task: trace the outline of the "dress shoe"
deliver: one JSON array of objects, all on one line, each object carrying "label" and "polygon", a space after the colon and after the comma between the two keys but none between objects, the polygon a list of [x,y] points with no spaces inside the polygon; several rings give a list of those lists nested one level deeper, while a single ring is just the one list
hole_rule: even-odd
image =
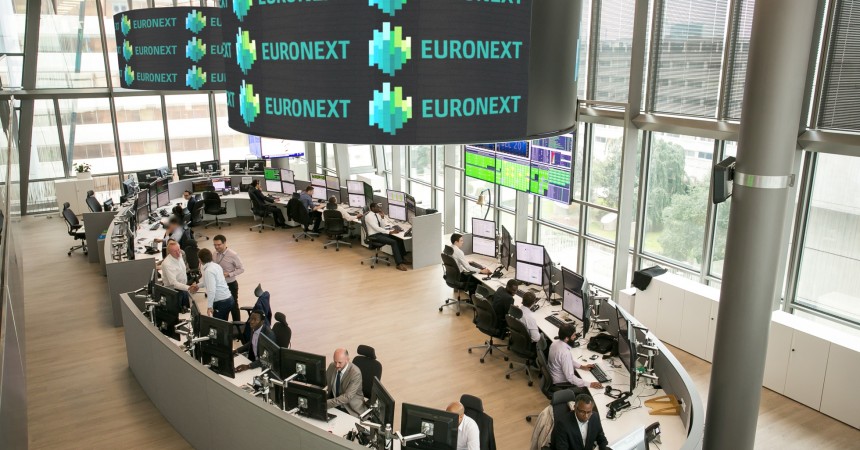
[{"label": "dress shoe", "polygon": [[406,265],[401,263],[395,267],[399,270],[403,271],[407,271],[407,269]]}]

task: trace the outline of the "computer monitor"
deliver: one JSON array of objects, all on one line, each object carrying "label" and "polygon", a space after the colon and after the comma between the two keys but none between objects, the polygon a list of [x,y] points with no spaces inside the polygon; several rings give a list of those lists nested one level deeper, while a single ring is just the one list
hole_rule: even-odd
[{"label": "computer monitor", "polygon": [[348,206],[353,207],[363,208],[367,206],[366,198],[363,194],[359,194],[349,193],[348,196]]},{"label": "computer monitor", "polygon": [[399,191],[391,190],[387,190],[387,198],[389,207],[392,205],[403,206],[405,210],[405,193]]},{"label": "computer monitor", "polygon": [[540,286],[544,286],[544,275],[543,266],[531,264],[524,261],[517,260],[515,267],[516,271],[515,278],[522,283],[534,284]]},{"label": "computer monitor", "polygon": [[402,448],[413,449],[436,450],[453,450],[457,449],[458,426],[459,418],[457,414],[407,403],[403,403],[400,426],[402,435],[407,436],[422,433],[426,437],[409,442]]},{"label": "computer monitor", "polygon": [[180,336],[176,331],[176,326],[179,322],[178,315],[169,312],[161,309],[155,309],[153,312],[153,318],[155,327],[163,334],[168,337],[175,340],[179,340]]},{"label": "computer monitor", "polygon": [[277,168],[264,168],[264,180],[270,180],[281,181],[281,170]]},{"label": "computer monitor", "polygon": [[299,414],[305,417],[318,420],[325,421],[329,421],[329,416],[327,412],[327,391],[319,386],[291,380],[285,389],[285,401],[287,409],[291,410],[295,408],[299,409]]},{"label": "computer monitor", "polygon": [[[235,378],[235,370],[234,366],[233,353],[232,349],[227,349],[216,346],[201,345],[199,350],[200,360],[202,364],[218,374],[231,378]],[[201,316],[202,319],[209,316]]]},{"label": "computer monitor", "polygon": [[543,266],[545,262],[544,247],[540,245],[531,244],[519,241],[517,241],[516,244],[517,258],[517,262],[524,262],[533,264]]},{"label": "computer monitor", "polygon": [[257,352],[256,357],[263,369],[270,369],[272,373],[281,379],[281,355],[280,348],[277,344],[264,334],[260,333],[257,345]]},{"label": "computer monitor", "polygon": [[139,191],[135,201],[135,208],[146,207],[148,208],[149,204],[149,189],[143,189]]},{"label": "computer monitor", "polygon": [[355,194],[364,195],[364,182],[356,180],[347,180],[347,190],[349,194]]},{"label": "computer monitor", "polygon": [[200,327],[195,330],[197,337],[207,337],[210,339],[201,343],[203,347],[216,347],[228,350],[232,355],[233,326],[230,322],[204,315],[200,315]]},{"label": "computer monitor", "polygon": [[341,192],[338,188],[337,190],[327,189],[326,192],[327,192],[327,196],[326,200],[328,201],[329,199],[333,197],[336,199],[336,203],[340,204],[341,202]]},{"label": "computer monitor", "polygon": [[191,301],[191,306],[190,310],[191,322],[192,329],[195,330],[195,335],[197,330],[200,328],[200,320],[201,314],[197,305],[195,301]]},{"label": "computer monitor", "polygon": [[503,224],[501,227],[501,238],[499,244],[499,252],[500,264],[507,270],[510,266],[512,258],[512,252],[513,248],[512,243],[512,239],[511,235]]},{"label": "computer monitor", "polygon": [[282,192],[286,194],[292,194],[296,192],[297,192],[297,190],[296,186],[293,182],[289,182],[283,181],[281,183],[282,188]]},{"label": "computer monitor", "polygon": [[407,219],[406,210],[405,206],[400,206],[389,203],[389,215],[392,219],[405,222]]},{"label": "computer monitor", "polygon": [[619,330],[618,337],[618,357],[624,366],[628,373],[630,378],[629,388],[629,392],[633,392],[635,390],[637,383],[637,373],[636,368],[637,355],[635,341],[631,336],[632,332],[632,329],[627,329],[625,333]]},{"label": "computer monitor", "polygon": [[562,310],[566,312],[582,322],[585,314],[585,303],[580,294],[564,289],[563,288]]},{"label": "computer monitor", "polygon": [[220,165],[220,161],[216,160],[211,160],[209,161],[204,161],[200,163],[200,172],[212,174],[213,173],[221,173]]},{"label": "computer monitor", "polygon": [[473,235],[472,242],[472,247],[473,253],[491,257],[494,258],[496,257],[496,244],[494,239],[489,239]]},{"label": "computer monitor", "polygon": [[178,315],[181,308],[181,304],[179,292],[175,290],[165,286],[157,284],[153,284],[152,300],[160,304],[155,308],[162,309],[170,314]]},{"label": "computer monitor", "polygon": [[312,198],[316,200],[321,200],[326,201],[327,199],[327,189],[323,186],[314,186],[314,188]]},{"label": "computer monitor", "polygon": [[617,327],[619,332],[626,334],[628,333],[629,325],[629,321],[625,315],[622,311],[620,307],[616,307],[617,323]]},{"label": "computer monitor", "polygon": [[496,236],[495,231],[496,229],[494,221],[486,220],[478,218],[472,218],[472,234],[476,236],[495,240]]},{"label": "computer monitor", "polygon": [[140,171],[136,172],[136,176],[139,183],[150,183],[154,181],[159,177],[157,169],[153,169],[149,170]]},{"label": "computer monitor", "polygon": [[294,374],[298,374],[295,380],[320,386],[326,386],[325,372],[326,368],[326,360],[325,356],[300,351],[286,348],[281,348],[281,366],[280,373],[283,378],[287,378]]},{"label": "computer monitor", "polygon": [[157,208],[160,208],[169,204],[169,192],[168,190],[169,178],[162,178],[155,182],[157,201]]},{"label": "computer monitor", "polygon": [[339,190],[340,188],[339,181],[338,177],[329,175],[326,175],[325,179],[326,181],[326,185],[327,189],[335,190]]},{"label": "computer monitor", "polygon": [[646,426],[640,426],[636,430],[614,442],[610,447],[612,450],[649,450],[649,444],[647,438]]},{"label": "computer monitor", "polygon": [[229,160],[228,173],[231,175],[245,175],[247,168],[247,161],[243,159],[244,160]]},{"label": "computer monitor", "polygon": [[176,166],[177,173],[179,180],[191,178],[198,176],[198,166],[196,162],[192,162],[190,163],[178,163]]},{"label": "computer monitor", "polygon": [[283,193],[283,186],[280,181],[270,180],[265,180],[265,191],[279,193]]},{"label": "computer monitor", "polygon": [[373,379],[369,403],[369,407],[373,409],[371,421],[381,425],[390,424],[393,426],[395,411],[395,402],[393,398],[384,387],[381,383],[378,377],[374,376]]},{"label": "computer monitor", "polygon": [[216,189],[214,184],[216,180],[222,180],[224,179],[212,178],[213,179],[196,180],[192,181],[192,193],[198,193],[215,191]]},{"label": "computer monitor", "polygon": [[221,192],[228,191],[232,189],[232,179],[229,177],[221,177],[219,178],[212,178],[211,180],[212,190]]},{"label": "computer monitor", "polygon": [[365,197],[367,198],[369,202],[373,202],[374,197],[374,193],[373,189],[371,185],[367,183],[363,183]]},{"label": "computer monitor", "polygon": [[294,177],[294,173],[292,170],[288,169],[280,169],[280,174],[282,183],[283,182],[293,183],[295,182]]},{"label": "computer monitor", "polygon": [[326,177],[324,174],[312,173],[310,175],[311,186],[312,185],[315,187],[322,187],[324,191],[326,187]]},{"label": "computer monitor", "polygon": [[585,280],[583,276],[565,267],[562,267],[562,281],[563,289],[576,293],[581,294],[582,290]]},{"label": "computer monitor", "polygon": [[266,161],[262,159],[248,159],[247,162],[247,175],[263,175],[266,167]]},{"label": "computer monitor", "polygon": [[129,178],[122,181],[121,186],[121,192],[122,196],[127,197],[131,196],[138,192],[138,184],[133,178]]},{"label": "computer monitor", "polygon": [[[148,204],[143,206],[136,209],[135,220],[136,224],[139,226],[148,220],[149,215]],[[133,244],[130,243],[129,246],[133,248]]]},{"label": "computer monitor", "polygon": [[412,212],[413,214],[417,214],[417,212],[416,201],[414,197],[409,194],[404,194],[404,198],[406,207],[408,212]]}]

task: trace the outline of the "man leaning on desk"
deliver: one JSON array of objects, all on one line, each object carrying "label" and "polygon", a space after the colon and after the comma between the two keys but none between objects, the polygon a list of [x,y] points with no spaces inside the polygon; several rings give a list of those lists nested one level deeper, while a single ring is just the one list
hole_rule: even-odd
[{"label": "man leaning on desk", "polygon": [[327,401],[327,408],[338,408],[344,410],[351,415],[357,417],[366,410],[362,389],[362,374],[358,367],[350,363],[348,351],[342,347],[334,351],[333,361],[326,370],[326,379],[330,397]]},{"label": "man leaning on desk", "polygon": [[548,366],[554,385],[561,387],[576,387],[583,393],[587,393],[587,387],[598,389],[603,387],[601,383],[597,382],[588,383],[581,378],[576,373],[577,369],[590,371],[593,367],[593,364],[581,364],[577,362],[570,351],[571,345],[576,340],[575,328],[575,324],[563,324],[559,329],[558,339],[551,344],[548,356]]}]

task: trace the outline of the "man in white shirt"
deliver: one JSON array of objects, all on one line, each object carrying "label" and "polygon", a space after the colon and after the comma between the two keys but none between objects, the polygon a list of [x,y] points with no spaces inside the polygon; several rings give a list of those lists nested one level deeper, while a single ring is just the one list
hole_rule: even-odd
[{"label": "man in white shirt", "polygon": [[235,300],[233,298],[230,292],[221,267],[213,262],[213,257],[212,252],[207,248],[199,250],[198,254],[202,268],[202,275],[200,287],[206,288],[208,305],[207,314],[216,318],[226,321]]},{"label": "man in white shirt", "polygon": [[523,294],[522,304],[523,308],[520,308],[522,312],[522,316],[519,320],[524,324],[528,331],[532,342],[537,342],[540,338],[540,332],[538,324],[531,309],[531,308],[537,301],[534,293],[530,291]]},{"label": "man in white shirt", "polygon": [[162,277],[164,286],[179,291],[180,295],[181,306],[184,308],[190,307],[190,294],[197,292],[198,288],[196,283],[189,285],[187,279],[187,269],[183,254],[177,241],[171,239],[167,245],[167,255],[164,259],[161,264]]},{"label": "man in white shirt", "polygon": [[492,273],[489,269],[485,268],[479,270],[471,266],[465,256],[464,252],[461,250],[464,243],[463,235],[458,233],[453,233],[450,239],[452,244],[453,252],[452,256],[456,262],[461,272],[473,272],[478,271],[482,274],[488,275]]},{"label": "man in white shirt", "polygon": [[391,235],[397,233],[393,230],[389,231],[385,229],[385,217],[381,210],[380,204],[373,202],[370,206],[370,211],[364,218],[367,229],[368,236],[373,237],[374,241],[391,246],[397,269],[403,271],[407,270],[403,257],[406,254],[405,245],[402,240]]},{"label": "man in white shirt", "polygon": [[547,365],[553,381],[554,385],[562,385],[567,384],[582,388],[590,387],[596,389],[600,389],[603,387],[601,383],[595,381],[590,384],[586,382],[576,374],[575,370],[579,369],[590,371],[593,366],[592,364],[581,364],[575,360],[570,351],[570,343],[576,338],[575,331],[575,326],[572,324],[563,324],[559,329],[558,340],[554,341],[550,347],[548,357]]},{"label": "man in white shirt", "polygon": [[445,410],[459,415],[457,450],[480,450],[480,431],[476,422],[465,414],[465,410],[462,404],[458,402],[452,402]]}]

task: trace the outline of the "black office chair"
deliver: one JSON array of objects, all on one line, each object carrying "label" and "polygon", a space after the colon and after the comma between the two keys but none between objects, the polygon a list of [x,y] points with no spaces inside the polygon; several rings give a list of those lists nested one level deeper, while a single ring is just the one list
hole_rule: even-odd
[{"label": "black office chair", "polygon": [[460,399],[460,402],[463,406],[465,410],[465,415],[469,417],[475,421],[479,429],[480,445],[480,450],[496,450],[496,446],[494,434],[494,423],[492,417],[485,413],[481,399],[477,397],[467,394],[463,394]]},{"label": "black office chair", "polygon": [[249,342],[251,338],[250,327],[248,322],[250,319],[250,313],[255,310],[262,311],[265,319],[265,324],[271,328],[272,320],[272,313],[270,303],[270,293],[263,290],[260,284],[255,289],[254,294],[257,298],[253,307],[240,307],[239,309],[248,313],[248,318],[244,321],[232,321],[238,333],[237,340],[240,340],[243,344]]},{"label": "black office chair", "polygon": [[286,320],[285,316],[281,311],[274,314],[275,322],[272,327],[272,330],[276,337],[276,342],[279,347],[284,348],[289,348],[291,339],[292,332]]},{"label": "black office chair", "polygon": [[374,348],[366,345],[359,345],[357,349],[357,354],[352,361],[360,370],[362,375],[362,387],[364,398],[370,399],[372,387],[374,377],[381,380],[382,374],[382,364],[377,360]]},{"label": "black office chair", "polygon": [[[557,384],[553,383],[553,379],[548,367],[546,356],[548,345],[546,337],[542,336],[536,346],[536,356],[535,360],[541,377],[541,392],[545,395],[547,399],[552,399],[554,405],[556,399],[555,395],[560,392],[565,392],[569,399],[568,401],[572,401],[578,393],[588,393],[587,389],[583,390],[572,385],[565,383]],[[533,418],[538,416],[537,413],[526,417],[526,421],[530,422]]]},{"label": "black office chair", "polygon": [[[532,341],[527,328],[519,319],[508,313],[506,320],[510,333],[508,344],[509,350],[515,355],[526,360],[522,363],[511,362],[509,366],[512,370],[506,373],[505,377],[510,380],[511,374],[521,371],[525,371],[528,379],[528,385],[533,386],[530,367],[537,357],[537,353],[536,345]],[[514,364],[521,365],[519,368],[514,368]],[[515,306],[512,310],[516,310]]]},{"label": "black office chair", "polygon": [[[443,277],[448,287],[454,289],[455,299],[445,299],[445,304],[439,307],[440,313],[444,307],[452,306],[456,306],[456,316],[460,315],[460,305],[472,306],[472,296],[468,291],[468,284],[467,279],[460,271],[458,266],[452,256],[442,253],[441,255],[443,271]],[[460,299],[460,293],[464,291],[468,294],[469,300],[467,301]]]},{"label": "black office chair", "polygon": [[88,190],[87,192],[86,203],[91,212],[103,212],[103,208],[102,205],[95,196],[94,190]]},{"label": "black office chair", "polygon": [[309,239],[310,241],[314,241],[314,237],[318,237],[320,234],[309,231],[308,229],[311,223],[311,220],[309,212],[306,206],[298,198],[294,196],[288,203],[287,207],[292,220],[298,223],[304,229],[298,233],[292,235],[297,243],[300,239]]},{"label": "black office chair", "polygon": [[[189,228],[193,230],[195,228],[201,225],[205,226],[203,222],[204,214],[204,210],[206,205],[203,201],[198,199],[193,205],[191,210],[191,219],[189,224]],[[209,240],[209,237],[203,235],[199,233],[195,233],[195,239],[198,240],[204,239]]]},{"label": "black office chair", "polygon": [[[251,201],[251,211],[255,221],[259,218],[259,223],[249,228],[250,232],[257,228],[259,233],[262,233],[264,228],[269,228],[274,230],[276,228],[272,212],[264,205],[260,204],[259,200],[249,191],[249,197]],[[272,217],[272,225],[265,224],[265,217]]]},{"label": "black office chair", "polygon": [[339,245],[346,245],[352,247],[351,243],[339,240],[349,233],[349,231],[341,212],[337,210],[323,210],[323,216],[325,231],[332,239],[327,242],[323,247],[326,248],[331,245],[335,245],[336,251],[339,251]]},{"label": "black office chair", "polygon": [[473,298],[475,313],[473,321],[478,330],[490,338],[482,345],[469,347],[467,352],[472,353],[472,349],[481,349],[485,350],[480,359],[480,363],[484,363],[487,354],[493,354],[494,350],[504,356],[505,361],[509,360],[507,354],[500,349],[508,347],[507,345],[497,345],[492,339],[505,339],[505,331],[499,327],[495,311],[489,301],[478,293]]},{"label": "black office chair", "polygon": [[76,250],[81,249],[84,255],[88,255],[88,252],[84,227],[79,221],[75,213],[70,208],[70,204],[66,201],[63,205],[62,215],[67,225],[67,233],[74,238],[75,241],[80,240],[82,244],[71,247],[68,252],[68,256],[71,256],[72,252]]},{"label": "black office chair", "polygon": [[184,251],[185,255],[188,283],[191,284],[200,280],[201,276],[199,257],[198,255],[199,249],[196,240],[191,239],[185,243],[185,247],[182,250]]},{"label": "black office chair", "polygon": [[370,250],[374,251],[374,256],[360,261],[362,266],[366,260],[370,263],[370,268],[374,268],[374,266],[380,262],[384,262],[390,267],[393,261],[387,256],[380,256],[380,249],[387,245],[376,240],[368,232],[366,224],[366,219],[367,215],[365,214],[361,220],[361,224],[363,232],[365,245],[367,245]]},{"label": "black office chair", "polygon": [[204,229],[214,225],[220,229],[222,225],[232,225],[228,222],[219,220],[219,216],[227,214],[226,207],[223,205],[219,195],[215,192],[203,192],[204,212],[209,215],[215,216],[215,220],[204,225]]}]

